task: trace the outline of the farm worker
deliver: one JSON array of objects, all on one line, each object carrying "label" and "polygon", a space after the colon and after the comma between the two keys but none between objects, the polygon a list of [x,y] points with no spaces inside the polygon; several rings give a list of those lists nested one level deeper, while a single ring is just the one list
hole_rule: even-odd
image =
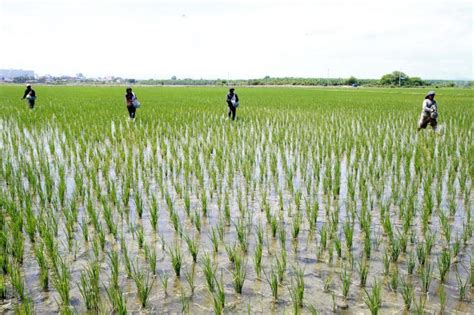
[{"label": "farm worker", "polygon": [[436,132],[437,124],[438,113],[436,101],[434,99],[435,95],[435,91],[429,91],[426,95],[424,100],[422,104],[422,111],[419,123],[418,131],[421,129],[426,129],[427,125],[431,125]]},{"label": "farm worker", "polygon": [[232,114],[232,120],[235,120],[236,114],[236,110],[239,105],[239,99],[236,93],[234,93],[235,89],[230,87],[229,92],[226,96],[226,100],[229,109],[228,114],[229,119],[230,118]]},{"label": "farm worker", "polygon": [[135,118],[136,110],[140,105],[134,92],[132,92],[132,88],[130,87],[129,86],[126,90],[125,98],[126,104],[129,114],[130,119],[134,119]]},{"label": "farm worker", "polygon": [[26,97],[30,109],[33,109],[35,104],[36,97],[36,93],[35,92],[32,88],[30,84],[27,84],[26,89],[22,98],[23,101]]}]

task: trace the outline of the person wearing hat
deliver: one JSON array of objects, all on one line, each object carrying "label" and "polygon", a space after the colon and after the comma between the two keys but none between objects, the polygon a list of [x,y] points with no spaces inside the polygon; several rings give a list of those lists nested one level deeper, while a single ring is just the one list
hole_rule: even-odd
[{"label": "person wearing hat", "polygon": [[30,109],[33,109],[35,104],[36,97],[36,93],[35,92],[32,88],[30,84],[27,84],[26,89],[22,98],[23,101],[26,97]]},{"label": "person wearing hat", "polygon": [[236,110],[239,105],[239,99],[236,93],[234,93],[235,89],[230,87],[229,92],[226,96],[226,101],[228,105],[229,110],[228,113],[228,117],[231,118],[232,116],[232,120],[235,120],[236,114]]},{"label": "person wearing hat", "polygon": [[429,91],[426,95],[422,105],[422,111],[419,123],[418,131],[421,129],[425,129],[430,124],[436,132],[437,124],[438,113],[436,101],[434,99],[435,95],[435,91]]},{"label": "person wearing hat", "polygon": [[126,89],[125,100],[130,119],[134,119],[135,118],[136,110],[139,106],[139,103],[136,96],[131,87],[129,87]]}]

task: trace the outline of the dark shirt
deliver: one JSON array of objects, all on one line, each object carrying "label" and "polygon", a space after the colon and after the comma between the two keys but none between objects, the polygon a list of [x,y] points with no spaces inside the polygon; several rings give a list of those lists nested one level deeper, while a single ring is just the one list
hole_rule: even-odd
[{"label": "dark shirt", "polygon": [[28,87],[25,91],[22,99],[25,99],[27,95],[29,95],[33,97],[36,97],[35,91],[33,89],[29,88]]},{"label": "dark shirt", "polygon": [[126,93],[125,96],[127,103],[127,105],[132,105],[133,102],[136,98],[135,94],[132,92],[130,93]]},{"label": "dark shirt", "polygon": [[233,97],[235,96],[235,99],[238,103],[239,99],[236,93],[231,94],[230,92],[229,92],[226,97],[226,101],[229,102],[231,102]]}]

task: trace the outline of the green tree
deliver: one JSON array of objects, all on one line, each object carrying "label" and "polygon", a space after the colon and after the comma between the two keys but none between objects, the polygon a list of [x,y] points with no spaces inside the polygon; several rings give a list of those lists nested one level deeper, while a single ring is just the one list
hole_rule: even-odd
[{"label": "green tree", "polygon": [[380,84],[385,85],[398,85],[403,86],[407,84],[409,79],[408,75],[402,72],[398,71],[393,71],[392,73],[383,75],[381,79],[380,80]]},{"label": "green tree", "polygon": [[351,85],[356,84],[358,83],[357,79],[353,76],[351,76],[343,82],[345,83],[343,84],[347,85]]}]

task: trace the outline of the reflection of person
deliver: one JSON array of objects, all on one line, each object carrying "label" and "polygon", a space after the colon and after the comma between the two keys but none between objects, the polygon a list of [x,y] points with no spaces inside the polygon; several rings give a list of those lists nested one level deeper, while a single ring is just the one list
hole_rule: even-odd
[{"label": "reflection of person", "polygon": [[36,93],[35,92],[32,88],[30,84],[29,83],[26,87],[26,89],[22,98],[22,100],[26,98],[28,102],[30,109],[33,109],[35,104],[36,97]]},{"label": "reflection of person", "polygon": [[239,99],[236,93],[234,93],[235,88],[231,88],[230,87],[229,92],[226,97],[226,101],[229,109],[228,114],[229,119],[232,115],[232,120],[235,120],[236,114],[236,108],[238,107],[239,103]]},{"label": "reflection of person", "polygon": [[129,117],[132,119],[134,119],[135,118],[136,108],[134,105],[134,104],[137,100],[136,95],[132,92],[132,88],[130,87],[129,86],[126,90],[125,99],[127,108],[129,113]]},{"label": "reflection of person", "polygon": [[436,101],[434,99],[435,95],[435,91],[430,91],[426,95],[422,105],[422,111],[420,119],[419,124],[418,130],[423,129],[424,129],[429,125],[431,125],[434,131],[435,130],[436,132],[438,114],[437,105]]}]

